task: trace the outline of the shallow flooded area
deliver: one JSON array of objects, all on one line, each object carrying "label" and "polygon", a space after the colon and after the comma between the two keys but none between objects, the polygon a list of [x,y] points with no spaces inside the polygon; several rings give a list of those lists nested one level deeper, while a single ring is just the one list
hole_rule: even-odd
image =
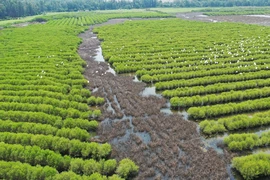
[{"label": "shallow flooded area", "polygon": [[[105,104],[101,107],[102,111],[102,115],[99,119],[100,123],[97,135],[94,139],[98,142],[109,142],[113,148],[112,157],[119,159],[128,157],[135,161],[140,167],[140,172],[136,179],[153,179],[157,178],[164,179],[191,179],[200,179],[204,178],[217,179],[225,179],[234,177],[230,167],[231,154],[227,150],[222,143],[222,140],[227,134],[216,137],[206,138],[200,135],[198,124],[188,120],[188,113],[183,110],[173,111],[170,107],[170,103],[158,93],[154,87],[148,87],[148,85],[140,81],[134,74],[126,75],[118,75],[103,58],[99,40],[91,37],[96,35],[91,32],[92,26],[90,30],[81,35],[84,41],[79,52],[82,58],[86,60],[87,64],[85,75],[89,82],[89,87],[92,91],[93,95],[102,96],[105,100]],[[109,24],[113,24],[112,20]]]}]

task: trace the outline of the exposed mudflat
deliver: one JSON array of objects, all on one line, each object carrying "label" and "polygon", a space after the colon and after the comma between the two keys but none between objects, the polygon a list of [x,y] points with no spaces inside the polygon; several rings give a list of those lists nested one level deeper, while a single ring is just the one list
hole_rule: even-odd
[{"label": "exposed mudflat", "polygon": [[259,25],[270,26],[270,16],[264,15],[241,15],[223,16],[206,16],[199,12],[193,12],[189,13],[178,13],[176,16],[176,17],[189,20],[195,20],[209,22],[236,22],[250,24],[255,24]]},{"label": "exposed mudflat", "polygon": [[[103,114],[101,118],[97,136],[91,139],[98,142],[109,142],[113,148],[112,157],[118,159],[128,157],[134,161],[140,166],[140,171],[136,179],[196,179],[200,180],[205,179],[229,179],[227,168],[229,154],[224,150],[220,155],[212,148],[207,147],[200,136],[195,122],[185,120],[181,114],[167,114],[160,112],[161,109],[166,107],[167,103],[165,98],[158,96],[143,96],[142,92],[146,89],[146,84],[136,80],[131,76],[115,75],[111,73],[109,64],[105,62],[96,61],[97,50],[100,46],[100,42],[92,32],[92,28],[96,26],[91,26],[89,30],[79,35],[83,39],[83,43],[79,46],[78,53],[88,64],[85,70],[85,76],[89,81],[89,86],[90,90],[94,91],[93,94],[105,98],[105,103],[101,108]],[[120,23],[127,19],[112,20],[101,25]]]}]

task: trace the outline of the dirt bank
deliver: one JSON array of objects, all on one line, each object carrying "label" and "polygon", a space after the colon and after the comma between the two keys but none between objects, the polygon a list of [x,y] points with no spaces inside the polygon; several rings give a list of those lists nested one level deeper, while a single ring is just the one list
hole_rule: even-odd
[{"label": "dirt bank", "polygon": [[[210,148],[206,148],[198,132],[196,123],[190,121],[184,120],[181,115],[170,115],[159,112],[161,108],[166,106],[166,99],[155,96],[143,97],[141,93],[147,85],[141,82],[134,82],[133,76],[118,76],[108,72],[109,68],[108,63],[94,61],[97,47],[101,44],[92,31],[93,25],[89,30],[84,33],[79,35],[84,41],[80,46],[78,51],[81,57],[86,61],[88,65],[85,71],[85,76],[89,81],[89,88],[94,91],[94,95],[100,96],[105,98],[106,102],[101,108],[103,113],[98,131],[98,135],[94,140],[102,142],[108,142],[112,145],[113,149],[112,157],[118,159],[128,157],[136,162],[140,167],[140,171],[136,179],[196,179],[200,180],[205,179],[228,179],[225,158],[228,153],[219,154],[214,150]],[[123,23],[124,19],[118,20],[111,20],[105,24]]]}]

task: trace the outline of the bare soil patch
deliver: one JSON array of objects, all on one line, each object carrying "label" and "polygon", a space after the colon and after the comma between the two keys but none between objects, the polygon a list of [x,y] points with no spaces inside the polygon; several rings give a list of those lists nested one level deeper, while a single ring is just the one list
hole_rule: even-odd
[{"label": "bare soil patch", "polygon": [[[166,106],[166,99],[162,97],[158,97],[154,96],[144,97],[140,95],[146,86],[146,84],[141,82],[134,82],[131,76],[116,76],[107,71],[109,67],[108,63],[94,61],[94,57],[100,42],[92,32],[92,29],[96,26],[91,26],[89,30],[79,35],[83,39],[83,43],[79,46],[78,53],[88,64],[85,70],[85,76],[89,81],[89,86],[90,90],[95,90],[94,95],[104,97],[106,103],[101,107],[103,115],[100,119],[100,123],[97,136],[93,139],[99,142],[109,142],[113,148],[112,157],[118,159],[128,157],[141,167],[136,179],[190,179],[194,180],[211,179],[229,179],[228,173],[226,167],[229,160],[229,154],[225,149],[222,154],[218,154],[213,148],[206,148],[198,131],[196,123],[191,121],[186,121],[181,115],[168,115],[160,112],[161,108]],[[116,19],[103,24],[112,24],[124,22],[127,19]]]}]

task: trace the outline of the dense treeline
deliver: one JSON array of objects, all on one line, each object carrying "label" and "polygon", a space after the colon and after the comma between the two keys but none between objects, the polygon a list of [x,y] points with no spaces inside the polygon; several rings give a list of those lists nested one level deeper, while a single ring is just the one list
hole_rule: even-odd
[{"label": "dense treeline", "polygon": [[98,0],[100,1],[92,0],[64,0],[66,1],[58,0],[27,0],[23,1],[19,0],[2,0],[0,3],[0,18],[11,17],[17,17],[35,15],[47,12],[55,12],[74,11],[95,10],[118,9],[125,9],[138,8],[142,8],[157,7],[157,0],[135,0],[131,1],[125,0],[117,1],[119,0]]}]

